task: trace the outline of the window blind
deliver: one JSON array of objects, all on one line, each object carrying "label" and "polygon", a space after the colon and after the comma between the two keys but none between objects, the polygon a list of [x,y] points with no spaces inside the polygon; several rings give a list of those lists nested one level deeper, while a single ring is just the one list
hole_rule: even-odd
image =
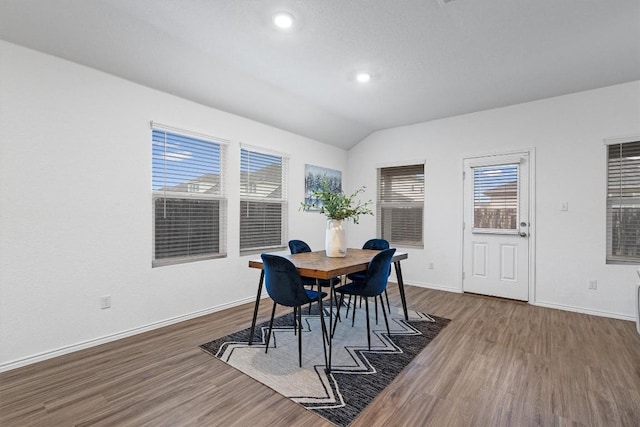
[{"label": "window blind", "polygon": [[161,129],[152,129],[152,186],[154,218],[154,229],[153,262],[154,266],[212,258],[226,255],[225,234],[226,236],[226,204],[224,180],[226,152],[226,144],[188,135],[171,132]]},{"label": "window blind", "polygon": [[607,262],[625,262],[640,263],[640,141],[608,145],[607,212]]},{"label": "window blind", "polygon": [[519,172],[519,165],[513,164],[511,165],[498,165],[473,168],[474,190],[474,229],[505,230],[517,230],[519,190],[518,180]]},{"label": "window blind", "polygon": [[284,248],[286,240],[287,220],[287,192],[288,158],[280,155],[256,151],[246,148],[241,148],[240,185],[240,253],[258,252],[268,249]]},{"label": "window blind", "polygon": [[378,168],[377,217],[377,234],[382,238],[395,245],[423,247],[424,176],[424,164],[402,166]]}]

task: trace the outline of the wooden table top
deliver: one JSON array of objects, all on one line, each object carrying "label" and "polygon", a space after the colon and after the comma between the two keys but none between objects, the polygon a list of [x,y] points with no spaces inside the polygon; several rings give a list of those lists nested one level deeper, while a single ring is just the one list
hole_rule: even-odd
[{"label": "wooden table top", "polygon": [[[347,253],[345,257],[327,257],[324,250],[305,253],[278,255],[288,259],[298,268],[301,276],[310,277],[321,279],[329,279],[335,277],[366,270],[371,259],[381,251],[362,249],[348,248]],[[249,267],[254,268],[263,269],[262,259],[249,260]],[[408,258],[408,254],[404,252],[395,252],[392,262],[403,260]]]}]

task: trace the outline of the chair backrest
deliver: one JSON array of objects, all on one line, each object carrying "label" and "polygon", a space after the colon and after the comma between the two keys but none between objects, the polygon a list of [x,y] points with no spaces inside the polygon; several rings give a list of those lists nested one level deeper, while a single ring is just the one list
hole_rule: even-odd
[{"label": "chair backrest", "polygon": [[308,244],[301,240],[290,240],[288,243],[290,250],[291,254],[310,252],[311,252],[311,249]]},{"label": "chair backrest", "polygon": [[[390,246],[388,241],[384,239],[374,238],[376,239],[371,239],[366,242],[365,243],[361,249],[382,250],[389,249]],[[391,266],[389,269],[389,276],[391,273]]]},{"label": "chair backrest", "polygon": [[388,240],[375,238],[376,239],[371,239],[364,243],[362,249],[366,249],[379,250],[389,249],[389,244]]},{"label": "chair backrest", "polygon": [[272,299],[277,303],[286,306],[293,307],[302,305],[311,302],[303,286],[302,280],[298,271],[292,262],[287,259],[280,256],[269,254],[262,254],[263,266],[265,274],[264,281],[267,292]]},{"label": "chair backrest", "polygon": [[381,294],[386,289],[392,258],[396,250],[395,248],[382,250],[382,251],[375,255],[369,264],[367,269],[365,285],[362,291],[362,296],[376,296]]}]

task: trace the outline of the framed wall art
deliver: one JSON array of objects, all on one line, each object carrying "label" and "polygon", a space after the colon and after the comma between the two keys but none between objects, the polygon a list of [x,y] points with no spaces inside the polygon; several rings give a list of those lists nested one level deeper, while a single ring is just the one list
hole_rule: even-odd
[{"label": "framed wall art", "polygon": [[315,203],[317,207],[309,210],[319,210],[321,203],[312,196],[313,191],[320,188],[320,185],[323,179],[326,179],[332,191],[338,192],[342,192],[342,186],[341,171],[331,169],[307,164],[305,166],[305,203]]}]

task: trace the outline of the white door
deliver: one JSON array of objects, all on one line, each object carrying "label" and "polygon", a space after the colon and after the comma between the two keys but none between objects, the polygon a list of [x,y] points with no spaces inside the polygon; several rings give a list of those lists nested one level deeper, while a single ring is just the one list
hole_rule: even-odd
[{"label": "white door", "polygon": [[463,245],[463,291],[526,301],[529,299],[529,234],[531,230],[529,217],[530,157],[528,152],[523,152],[464,159],[464,222]]}]

